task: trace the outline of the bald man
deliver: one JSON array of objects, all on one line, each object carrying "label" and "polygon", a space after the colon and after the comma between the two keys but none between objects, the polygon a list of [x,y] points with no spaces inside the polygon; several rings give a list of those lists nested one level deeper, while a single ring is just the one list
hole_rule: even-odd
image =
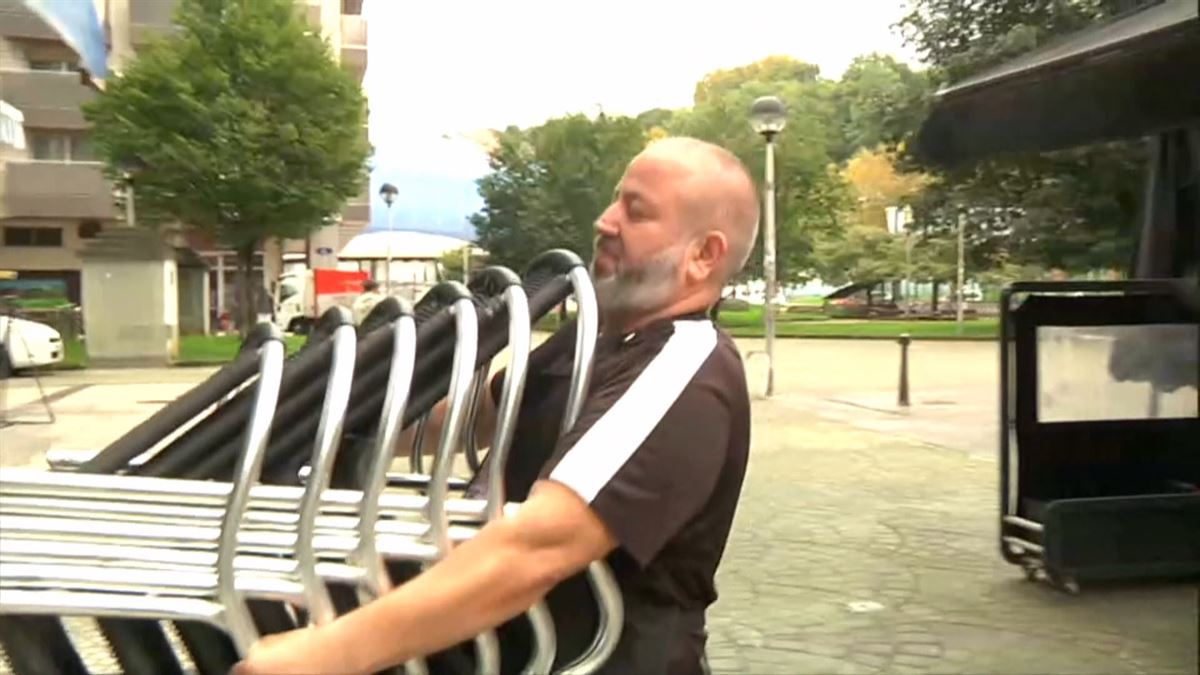
[{"label": "bald man", "polygon": [[[244,673],[368,673],[460,645],[487,629],[499,626],[505,672],[519,672],[529,659],[530,633],[522,613],[543,597],[554,615],[558,637],[556,668],[571,662],[589,646],[596,624],[596,606],[582,574],[590,562],[607,559],[622,588],[626,616],[619,646],[603,673],[686,675],[705,672],[705,610],[716,600],[715,574],[724,551],[746,469],[750,429],[749,399],[741,359],[732,340],[707,318],[722,289],[746,262],[755,241],[759,213],[754,183],[738,159],[720,147],[690,138],[668,138],[650,145],[629,164],[610,205],[598,219],[592,270],[602,322],[591,388],[576,426],[563,435],[559,429],[572,371],[574,326],[567,326],[534,350],[506,475],[506,498],[524,503],[517,513],[489,524],[441,562],[384,597],[319,628],[306,629],[262,640],[239,668]],[[503,375],[497,375],[480,421],[480,438],[488,438]]]}]

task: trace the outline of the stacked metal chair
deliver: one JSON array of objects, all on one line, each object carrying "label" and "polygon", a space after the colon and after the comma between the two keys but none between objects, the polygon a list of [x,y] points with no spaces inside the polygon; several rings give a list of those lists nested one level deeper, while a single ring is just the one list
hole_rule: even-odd
[{"label": "stacked metal chair", "polygon": [[[469,287],[450,281],[433,288],[414,308],[389,297],[357,328],[341,307],[327,312],[304,348],[287,359],[281,336],[268,325],[257,328],[234,361],[92,457],[52,459],[52,471],[6,469],[0,476],[0,643],[16,675],[89,672],[63,627],[62,616],[93,617],[119,666],[126,673],[183,673],[186,667],[204,675],[226,673],[262,635],[323,622],[370,601],[438,559],[516,504],[504,502],[503,473],[523,392],[533,324],[573,294],[579,309],[573,386],[562,425],[567,430],[579,414],[590,378],[598,318],[589,277],[578,256],[558,249],[537,257],[522,279],[506,268],[490,267],[472,279]],[[494,356],[510,347],[486,476],[486,500],[456,494],[467,482],[452,476],[455,452],[464,446],[471,472],[480,468],[473,422]],[[592,673],[605,663],[619,640],[624,611],[619,590],[606,564],[597,561],[587,571],[598,607],[599,629],[590,648],[560,672]],[[553,617],[542,603],[527,612],[535,644],[526,673],[549,673],[557,655]],[[449,405],[430,471],[423,474],[420,450],[427,414],[444,398]],[[476,673],[498,673],[501,649],[493,631],[474,639]],[[390,473],[398,434],[415,424],[417,440],[409,474]],[[434,657],[404,664],[407,673],[427,673]],[[183,646],[172,648],[167,626]]]}]

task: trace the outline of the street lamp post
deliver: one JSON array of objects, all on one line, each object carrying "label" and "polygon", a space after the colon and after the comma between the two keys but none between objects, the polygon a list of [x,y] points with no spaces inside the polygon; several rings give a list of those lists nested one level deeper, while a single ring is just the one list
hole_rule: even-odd
[{"label": "street lamp post", "polygon": [[392,287],[390,281],[390,277],[392,262],[392,206],[398,193],[397,187],[389,183],[384,183],[381,187],[379,192],[388,208],[388,225],[386,262],[385,275],[386,295],[392,295]]},{"label": "street lamp post", "polygon": [[127,227],[132,228],[136,225],[135,197],[134,182],[137,175],[146,168],[146,164],[138,157],[119,162],[118,168],[120,171],[124,190],[126,223]]},{"label": "street lamp post", "polygon": [[781,100],[773,96],[756,98],[750,109],[750,120],[752,128],[764,138],[766,148],[764,198],[764,274],[766,278],[765,316],[766,350],[768,361],[766,396],[771,397],[774,391],[774,364],[776,272],[774,146],[774,138],[786,125],[786,107]]},{"label": "street lamp post", "polygon": [[912,264],[911,260],[912,246],[911,230],[912,216],[911,207],[905,206],[890,206],[885,208],[889,223],[889,232],[894,235],[903,234],[904,240],[905,262],[903,286],[904,308],[904,315],[907,319],[911,315],[912,305]]}]

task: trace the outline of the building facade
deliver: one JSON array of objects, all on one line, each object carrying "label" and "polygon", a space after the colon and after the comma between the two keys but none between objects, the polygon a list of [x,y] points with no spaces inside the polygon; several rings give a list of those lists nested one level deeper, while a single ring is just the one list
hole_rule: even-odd
[{"label": "building facade", "polygon": [[[0,98],[23,117],[23,144],[0,144],[0,270],[15,271],[23,279],[57,280],[73,303],[81,302],[81,252],[90,240],[106,228],[125,226],[125,212],[114,205],[113,185],[104,179],[80,106],[98,95],[78,72],[79,57],[49,25],[19,0],[0,0]],[[110,69],[119,72],[151,35],[169,30],[177,0],[93,0],[108,39]],[[283,253],[306,254],[310,266],[334,267],[339,248],[367,224],[369,217],[368,187],[365,178],[362,193],[344,206],[340,222],[317,232],[309,240],[272,242],[258,255],[256,274],[269,292],[281,269]],[[361,83],[367,67],[367,31],[360,0],[295,0],[303,9],[309,23],[329,41],[341,65]],[[188,242],[209,268],[212,312],[216,317],[233,306],[234,254],[200,238],[190,237]]]}]

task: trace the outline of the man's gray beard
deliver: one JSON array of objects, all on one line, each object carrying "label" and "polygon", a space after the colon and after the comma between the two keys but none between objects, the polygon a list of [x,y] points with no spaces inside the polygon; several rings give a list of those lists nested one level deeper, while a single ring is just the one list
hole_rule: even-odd
[{"label": "man's gray beard", "polygon": [[593,269],[593,280],[598,308],[602,316],[608,319],[623,321],[659,310],[671,302],[676,291],[678,266],[683,252],[683,247],[673,247],[663,251],[635,269],[622,269],[606,277],[597,278]]}]

